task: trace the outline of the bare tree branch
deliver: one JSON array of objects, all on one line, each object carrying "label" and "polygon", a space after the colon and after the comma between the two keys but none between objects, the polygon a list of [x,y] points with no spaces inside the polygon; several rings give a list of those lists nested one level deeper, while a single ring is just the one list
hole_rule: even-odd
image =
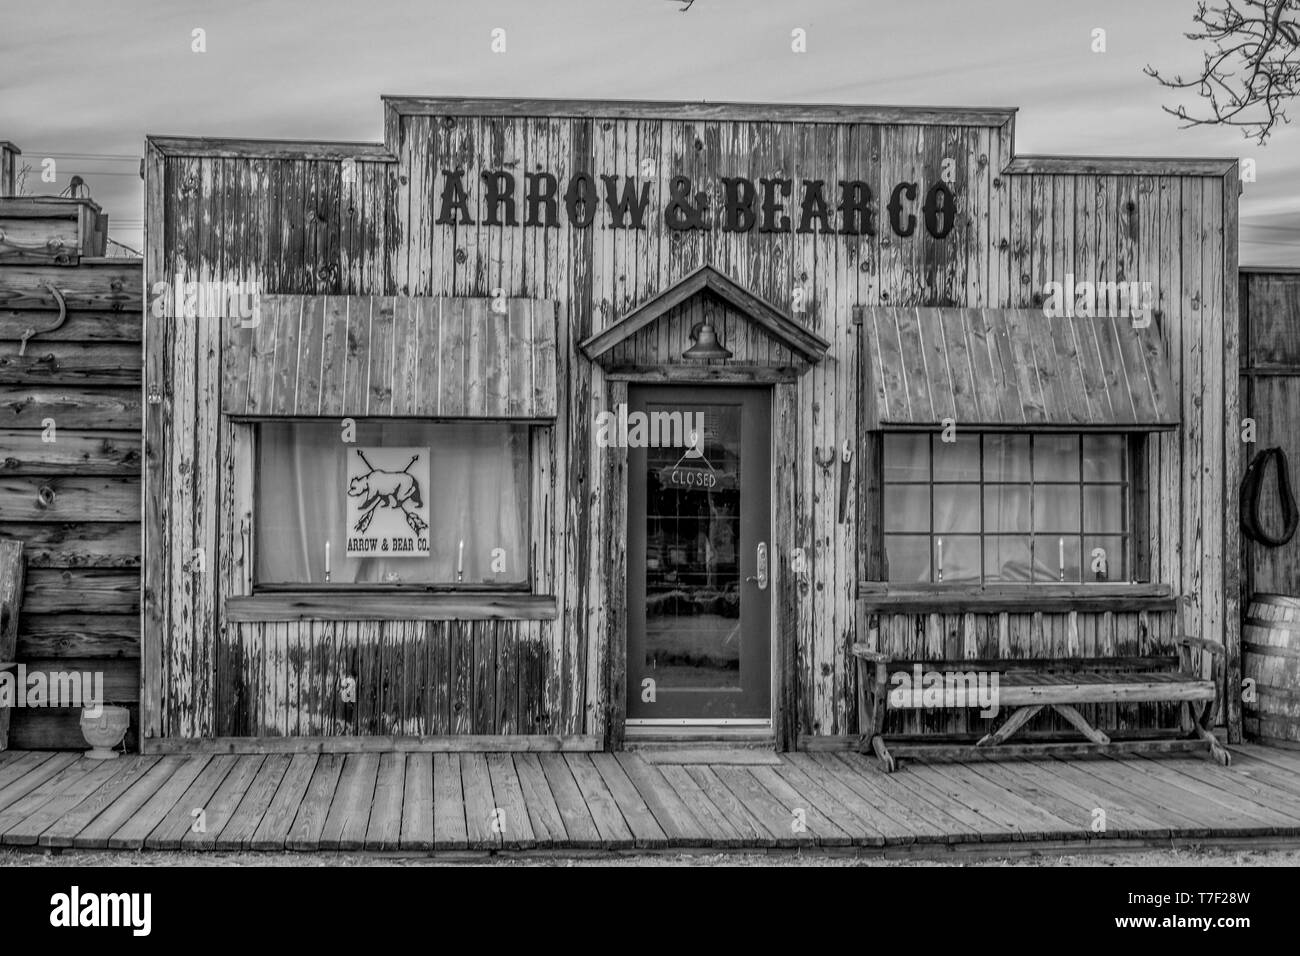
[{"label": "bare tree branch", "polygon": [[1194,91],[1209,111],[1193,113],[1183,104],[1161,109],[1183,121],[1183,128],[1206,125],[1238,126],[1247,138],[1253,138],[1263,145],[1278,125],[1290,122],[1285,109],[1300,93],[1300,0],[1225,0],[1221,6],[1211,6],[1201,0],[1193,17],[1200,30],[1184,34],[1188,39],[1207,44],[1199,74],[1185,81],[1179,73],[1169,77],[1148,64],[1143,71],[1169,89]]}]

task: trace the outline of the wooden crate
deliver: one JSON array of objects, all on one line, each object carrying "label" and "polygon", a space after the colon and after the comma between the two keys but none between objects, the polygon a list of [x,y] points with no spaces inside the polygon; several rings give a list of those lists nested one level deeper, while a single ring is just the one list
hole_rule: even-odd
[{"label": "wooden crate", "polygon": [[82,198],[40,197],[2,197],[0,201],[0,265],[31,263],[62,265],[76,265],[82,257],[103,257],[106,248],[107,216],[93,200]]}]

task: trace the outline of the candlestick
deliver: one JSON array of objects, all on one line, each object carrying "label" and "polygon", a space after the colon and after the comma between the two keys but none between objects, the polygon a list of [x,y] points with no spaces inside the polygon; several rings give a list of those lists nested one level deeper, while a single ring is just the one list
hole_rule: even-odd
[{"label": "candlestick", "polygon": [[330,541],[327,540],[325,544],[324,571],[325,579],[326,583],[329,583],[331,578]]},{"label": "candlestick", "polygon": [[1064,583],[1065,579],[1064,546],[1064,540],[1063,537],[1058,538],[1058,556],[1060,580]]},{"label": "candlestick", "polygon": [[938,582],[943,582],[943,547],[942,538],[936,539],[937,547],[937,578]]},{"label": "candlestick", "polygon": [[460,582],[463,580],[463,565],[464,543],[463,538],[459,542],[458,550],[457,569],[457,581]]}]

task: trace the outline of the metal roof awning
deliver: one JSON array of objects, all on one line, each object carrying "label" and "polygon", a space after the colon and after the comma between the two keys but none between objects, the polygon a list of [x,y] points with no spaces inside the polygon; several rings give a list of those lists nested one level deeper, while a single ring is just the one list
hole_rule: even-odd
[{"label": "metal roof awning", "polygon": [[1132,318],[1049,317],[1040,309],[914,308],[865,307],[860,310],[865,427],[870,431],[941,426],[946,418],[966,427],[1039,427],[1084,430],[1150,431],[1175,429],[1179,423],[1178,399],[1172,385],[1165,350],[1155,325],[1135,329]]}]

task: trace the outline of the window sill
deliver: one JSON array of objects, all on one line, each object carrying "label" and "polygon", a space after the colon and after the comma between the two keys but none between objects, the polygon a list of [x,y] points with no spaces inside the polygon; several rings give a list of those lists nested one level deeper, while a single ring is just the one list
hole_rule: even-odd
[{"label": "window sill", "polygon": [[558,614],[554,595],[506,593],[471,593],[437,594],[291,592],[286,591],[227,598],[225,608],[227,622],[275,622],[311,620],[344,621],[505,620],[554,620]]},{"label": "window sill", "polygon": [[1015,611],[1026,612],[1036,611],[1055,612],[1080,611],[1099,613],[1110,611],[1172,611],[1177,609],[1177,599],[1169,585],[1145,583],[1127,584],[1066,584],[980,586],[960,585],[925,585],[899,586],[881,582],[860,582],[859,601],[868,611],[875,610],[914,613],[947,612],[971,610],[981,612]]}]

